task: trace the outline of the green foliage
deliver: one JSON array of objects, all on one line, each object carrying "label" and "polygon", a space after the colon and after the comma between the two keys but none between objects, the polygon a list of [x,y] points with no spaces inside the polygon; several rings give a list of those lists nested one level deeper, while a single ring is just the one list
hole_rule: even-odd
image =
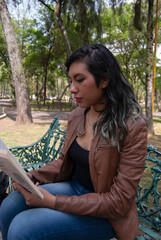
[{"label": "green foliage", "polygon": [[[146,0],[142,0],[141,17],[141,23],[142,31],[139,31],[134,28],[134,0],[129,4],[124,1],[119,1],[120,5],[114,4],[114,1],[98,1],[90,0],[86,1],[70,0],[62,0],[59,11],[73,52],[85,43],[101,43],[107,46],[114,54],[117,58],[122,68],[122,70],[133,86],[138,99],[144,99],[146,88],[146,73],[150,70],[146,68],[147,52],[147,37],[146,35],[147,29],[148,4]],[[53,15],[57,1],[53,0],[44,0],[44,3],[50,7],[47,8],[37,0],[36,4],[39,10],[33,19],[29,19],[25,16],[21,19],[12,19],[19,45],[26,77],[29,93],[37,95],[43,93],[44,83],[47,87],[47,94],[60,96],[68,83],[64,64],[66,60],[67,54],[66,44],[62,33],[60,29],[58,16]],[[0,82],[4,79],[8,79],[9,64],[6,44],[5,43],[2,27],[0,25]],[[156,88],[161,94],[161,83],[160,79],[161,75],[160,68],[157,66],[156,79]],[[161,43],[161,14],[159,14],[158,43]],[[155,22],[155,11],[154,13],[154,24]]]},{"label": "green foliage", "polygon": [[97,41],[100,41],[100,39],[102,31],[102,23],[100,15],[101,10],[102,6],[101,1],[97,0],[96,1],[92,0],[84,1],[73,0],[69,0],[67,1],[62,1],[62,12],[64,17],[63,18],[70,41],[72,50],[74,51],[75,50],[79,47],[83,45]]}]

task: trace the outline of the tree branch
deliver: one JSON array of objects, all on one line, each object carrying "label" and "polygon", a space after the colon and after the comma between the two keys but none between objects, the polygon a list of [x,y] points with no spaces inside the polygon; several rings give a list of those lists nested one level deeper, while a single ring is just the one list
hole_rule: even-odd
[{"label": "tree branch", "polygon": [[53,12],[55,12],[55,10],[53,9],[47,4],[42,0],[37,0],[40,2],[46,7]]}]

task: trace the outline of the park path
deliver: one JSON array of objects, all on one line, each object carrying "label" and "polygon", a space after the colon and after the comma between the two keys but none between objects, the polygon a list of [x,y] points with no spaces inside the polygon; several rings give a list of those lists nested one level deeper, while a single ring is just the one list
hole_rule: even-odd
[{"label": "park path", "polygon": [[[44,123],[51,122],[57,114],[59,120],[67,120],[70,113],[69,111],[43,111],[39,110],[41,111],[32,111],[32,113],[33,121],[36,123],[46,122]],[[15,121],[16,119],[17,113],[15,109],[12,105],[11,100],[7,99],[0,99],[0,109],[3,115],[3,111],[4,111],[4,112],[7,116],[8,117]],[[153,116],[159,118],[161,118],[161,112],[154,112]],[[2,108],[3,110],[2,112]],[[0,114],[1,116],[1,112]]]},{"label": "park path", "polygon": [[[58,116],[59,120],[68,120],[68,115],[69,117],[70,112],[64,111],[33,111],[31,112],[32,114],[33,122],[36,123],[47,123],[51,122],[54,118],[56,116]],[[6,112],[6,116],[15,121],[16,119],[17,114],[15,110],[9,110],[7,111]]]},{"label": "park path", "polygon": [[[43,111],[39,110],[41,111],[32,111],[33,122],[36,123],[49,123],[53,120],[56,115],[58,116],[59,120],[67,120],[70,113],[69,111]],[[8,117],[14,121],[16,120],[17,114],[16,109],[12,107],[11,101],[7,99],[0,99],[0,111],[1,109],[0,115],[4,114],[5,113],[7,117]]]}]

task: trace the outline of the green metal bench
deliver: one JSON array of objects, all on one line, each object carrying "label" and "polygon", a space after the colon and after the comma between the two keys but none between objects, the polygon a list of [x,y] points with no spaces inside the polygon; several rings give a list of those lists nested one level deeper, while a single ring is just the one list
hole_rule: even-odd
[{"label": "green metal bench", "polygon": [[[140,240],[161,240],[161,191],[161,153],[155,148],[151,145],[148,145],[147,150],[147,155],[144,173],[144,175],[139,184],[136,198],[136,202],[140,225],[139,223],[139,227],[141,231],[140,235],[135,239]],[[30,145],[23,147],[11,147],[10,150],[20,162],[26,171],[30,171],[31,169],[35,169],[40,167],[58,157],[65,138],[66,131],[60,129],[60,124],[57,117],[55,117],[50,126],[49,130],[45,133],[43,137],[36,142]],[[124,239],[126,240],[126,235]]]},{"label": "green metal bench", "polygon": [[52,122],[49,129],[48,130],[38,141],[30,145],[25,146],[13,147],[9,148],[12,153],[19,161],[24,168],[25,170],[29,171],[32,169],[36,169],[51,161],[59,156],[61,149],[62,146],[64,142],[66,130],[61,130],[60,127],[60,123],[57,115]]},{"label": "green metal bench", "polygon": [[136,202],[138,213],[140,223],[139,226],[140,230],[144,232],[146,234],[143,236],[138,236],[137,239],[139,240],[146,239],[150,239],[161,240],[161,151],[160,153],[156,147],[155,149],[152,145],[148,145],[147,150],[147,156],[145,166],[144,175],[142,178],[138,187]]},{"label": "green metal bench", "polygon": [[[9,148],[12,153],[21,164],[26,172],[32,170],[32,169],[36,169],[55,159],[57,159],[60,153],[62,145],[63,145],[65,137],[66,130],[61,130],[60,127],[60,123],[57,115],[51,123],[49,128],[45,134],[37,141],[30,145],[25,146],[11,147]],[[12,185],[10,177],[9,180],[9,192],[12,192]]]}]

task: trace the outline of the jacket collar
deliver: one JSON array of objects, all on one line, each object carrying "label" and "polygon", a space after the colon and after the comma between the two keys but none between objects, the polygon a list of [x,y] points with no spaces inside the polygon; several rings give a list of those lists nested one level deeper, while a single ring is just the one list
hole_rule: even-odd
[{"label": "jacket collar", "polygon": [[77,129],[77,136],[81,136],[85,134],[85,125],[86,115],[89,110],[89,107],[88,109],[84,109],[84,110],[81,115],[79,115],[78,119],[77,117],[78,122]]}]

